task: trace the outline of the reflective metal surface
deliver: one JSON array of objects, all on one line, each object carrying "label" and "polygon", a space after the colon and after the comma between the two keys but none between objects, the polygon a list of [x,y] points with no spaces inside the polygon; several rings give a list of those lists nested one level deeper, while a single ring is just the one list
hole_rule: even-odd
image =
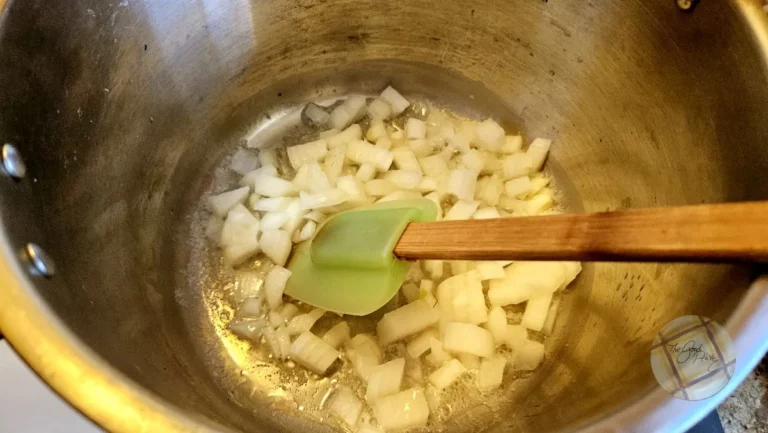
[{"label": "reflective metal surface", "polygon": [[[553,137],[552,172],[572,209],[596,210],[768,198],[768,125],[763,108],[768,105],[768,20],[758,0],[700,2],[693,11],[682,12],[674,0],[631,0],[620,2],[442,1],[204,0],[85,2],[80,1],[0,0],[0,140],[14,143],[25,158],[28,173],[23,183],[1,177],[0,330],[42,377],[77,407],[111,431],[326,431],[330,429],[242,389],[228,340],[219,336],[210,315],[211,293],[222,283],[194,258],[190,216],[221,158],[233,150],[244,134],[303,101],[351,92],[372,92],[391,82],[404,91],[478,116],[491,114],[528,135]],[[458,416],[450,431],[474,431],[478,425],[509,432],[600,431],[675,431],[691,423],[718,399],[683,407],[656,388],[649,365],[649,347],[657,330],[678,315],[701,314],[727,324],[738,347],[739,369],[748,369],[765,351],[765,285],[750,285],[759,270],[729,266],[650,264],[593,264],[566,299],[542,370],[507,390],[511,401],[504,410],[491,415],[481,407]],[[41,245],[59,265],[54,279],[31,278],[19,253],[29,241]]]}]

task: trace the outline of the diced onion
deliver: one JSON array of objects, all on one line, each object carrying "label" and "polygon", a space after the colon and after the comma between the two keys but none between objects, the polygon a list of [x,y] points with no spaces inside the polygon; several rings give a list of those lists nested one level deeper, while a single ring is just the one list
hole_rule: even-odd
[{"label": "diced onion", "polygon": [[288,213],[282,212],[277,211],[275,212],[268,212],[263,216],[261,220],[261,224],[260,228],[264,231],[275,230],[281,228],[289,218]]},{"label": "diced onion", "polygon": [[327,141],[324,138],[313,142],[291,146],[286,149],[289,160],[292,166],[296,169],[310,162],[317,162],[325,158],[328,153]]},{"label": "diced onion", "polygon": [[521,198],[527,195],[530,190],[531,192],[532,185],[529,176],[523,176],[518,178],[512,179],[504,183],[505,190],[505,194],[510,197],[514,197]]},{"label": "diced onion", "polygon": [[426,137],[426,124],[421,120],[414,118],[409,118],[406,122],[405,128],[406,132],[407,139],[422,139]]},{"label": "diced onion", "polygon": [[548,185],[549,185],[550,179],[544,176],[539,175],[537,176],[531,177],[531,187],[528,192],[528,196],[530,197],[535,195]]},{"label": "diced onion", "polygon": [[337,349],[350,339],[350,329],[348,324],[344,321],[342,321],[335,325],[329,330],[325,333],[322,339],[329,345],[335,349]]},{"label": "diced onion", "polygon": [[504,370],[507,363],[506,359],[502,356],[498,355],[494,355],[493,357],[481,360],[479,370],[477,376],[477,387],[482,391],[486,391],[497,388],[502,384]]},{"label": "diced onion", "polygon": [[537,171],[541,170],[552,143],[551,140],[541,138],[537,138],[530,144],[526,154],[531,158],[531,166],[533,171]]},{"label": "diced onion", "polygon": [[242,204],[246,199],[250,193],[249,187],[243,187],[237,189],[209,197],[208,202],[210,208],[214,215],[221,217],[225,216],[234,208],[239,204]]},{"label": "diced onion", "polygon": [[373,164],[364,163],[360,165],[360,167],[356,173],[355,177],[362,182],[367,182],[373,179],[376,173],[376,169]]},{"label": "diced onion", "polygon": [[421,179],[416,189],[422,193],[428,193],[434,191],[438,188],[438,183],[436,179],[429,177],[424,176]]},{"label": "diced onion", "polygon": [[241,320],[230,322],[228,326],[231,331],[238,336],[254,342],[258,342],[263,330],[268,327],[267,322],[263,319],[248,319],[244,320]]},{"label": "diced onion", "polygon": [[224,250],[224,258],[226,263],[233,266],[238,264],[259,251],[260,247],[260,243],[257,238],[259,230],[259,221],[241,204],[237,204],[228,214],[224,222],[220,238],[220,244]]},{"label": "diced onion", "polygon": [[363,403],[351,389],[345,386],[339,386],[330,397],[327,403],[329,411],[339,417],[349,428],[354,429],[357,425],[363,410]]},{"label": "diced onion", "polygon": [[396,431],[414,428],[424,427],[429,417],[429,408],[423,390],[419,388],[412,388],[393,395],[381,398],[373,406],[373,412],[380,425],[387,431]]},{"label": "diced onion", "polygon": [[365,183],[364,186],[365,193],[371,196],[376,197],[381,197],[391,193],[398,190],[398,186],[389,180],[383,179],[375,179]]},{"label": "diced onion", "polygon": [[333,186],[326,174],[316,161],[307,164],[308,188],[309,192],[316,194],[323,193],[333,188]]},{"label": "diced onion", "polygon": [[291,275],[291,271],[281,266],[274,266],[269,272],[265,278],[264,287],[267,303],[272,310],[278,308],[282,302],[283,291],[284,291],[286,284]]},{"label": "diced onion", "polygon": [[326,130],[319,133],[319,138],[322,139],[328,139],[337,135],[341,132],[339,129],[328,129],[330,130]]},{"label": "diced onion", "polygon": [[319,127],[324,125],[328,123],[330,117],[328,113],[325,108],[318,105],[314,103],[308,103],[302,111],[302,119],[311,126]]},{"label": "diced onion", "polygon": [[333,148],[343,144],[348,144],[353,141],[362,139],[362,130],[359,124],[354,124],[340,132],[327,138],[328,146],[329,148]]},{"label": "diced onion", "polygon": [[399,189],[413,189],[417,188],[422,178],[422,174],[421,171],[403,170],[391,170],[384,174],[383,178],[395,184]]},{"label": "diced onion", "polygon": [[224,221],[220,218],[214,215],[209,218],[208,224],[206,225],[205,236],[210,240],[218,244],[220,243],[221,235],[223,227]]},{"label": "diced onion", "polygon": [[479,202],[475,201],[470,201],[458,200],[454,205],[448,212],[443,219],[448,220],[465,220],[470,218],[476,211],[479,206]]},{"label": "diced onion", "polygon": [[325,313],[325,311],[321,309],[316,308],[308,313],[299,315],[292,318],[287,325],[288,332],[292,335],[300,334],[311,330],[314,325]]},{"label": "diced onion", "polygon": [[340,145],[329,150],[328,154],[323,163],[323,170],[331,183],[332,184],[336,183],[343,170],[346,154],[346,145]]},{"label": "diced onion", "polygon": [[259,167],[260,163],[258,156],[250,151],[245,149],[239,149],[234,155],[230,163],[230,169],[242,176]]},{"label": "diced onion", "polygon": [[482,152],[475,149],[473,149],[463,154],[460,158],[461,164],[466,168],[476,173],[480,173],[483,169],[485,164],[485,158]]},{"label": "diced onion", "polygon": [[492,119],[487,119],[476,126],[475,133],[476,141],[480,146],[489,151],[496,152],[500,150],[505,139],[505,133],[502,127]]},{"label": "diced onion", "polygon": [[506,157],[502,162],[502,166],[505,179],[510,179],[528,175],[532,171],[533,163],[529,155],[522,153],[516,153]]},{"label": "diced onion", "polygon": [[418,333],[435,324],[438,319],[437,315],[430,305],[423,300],[419,300],[399,308],[384,315],[377,325],[377,332],[382,346],[386,346],[399,340]]},{"label": "diced onion", "polygon": [[494,207],[486,207],[477,210],[471,217],[473,219],[489,219],[500,218],[500,214],[498,210]]},{"label": "diced onion", "polygon": [[254,192],[263,196],[272,197],[291,196],[296,194],[296,190],[292,182],[273,176],[263,174],[258,176],[254,183]]},{"label": "diced onion", "polygon": [[299,196],[300,204],[302,208],[307,210],[324,208],[334,206],[344,202],[349,198],[346,193],[338,189],[330,189],[325,191],[313,194],[309,194],[302,191]]},{"label": "diced onion", "polygon": [[528,215],[535,215],[544,211],[550,208],[553,204],[553,198],[551,193],[546,189],[544,189],[532,198],[526,201],[525,205],[525,209]]},{"label": "diced onion", "polygon": [[257,318],[261,316],[261,300],[257,297],[252,297],[250,298],[246,298],[238,307],[236,312],[236,316],[240,317],[249,318]]},{"label": "diced onion", "polygon": [[281,309],[280,308],[280,313],[286,321],[290,320],[300,311],[296,305],[289,303],[284,303]]},{"label": "diced onion", "polygon": [[389,86],[380,94],[379,98],[387,102],[391,106],[393,115],[397,115],[403,112],[411,103],[405,98],[396,90],[390,86]]},{"label": "diced onion", "polygon": [[272,165],[276,167],[278,165],[278,161],[276,151],[274,148],[270,148],[266,149],[263,148],[259,150],[258,158],[262,166]]},{"label": "diced onion", "polygon": [[[419,159],[418,162],[424,174],[431,177],[438,178],[448,173],[448,167],[444,159],[439,155],[433,155]],[[397,156],[395,159],[397,165]]]},{"label": "diced onion", "polygon": [[515,370],[523,370],[527,371],[536,369],[542,362],[544,357],[544,344],[529,340],[520,346],[518,350],[515,351],[514,366]]},{"label": "diced onion", "polygon": [[411,150],[415,156],[419,158],[428,156],[433,152],[434,148],[433,143],[427,140],[423,139],[413,139],[408,141],[408,146]]},{"label": "diced onion", "polygon": [[258,177],[262,175],[277,176],[278,174],[276,167],[272,165],[263,165],[262,167],[249,172],[242,177],[238,183],[242,186],[247,186],[250,188],[254,188],[255,181]]},{"label": "diced onion", "polygon": [[465,168],[463,169],[455,169],[450,172],[446,191],[461,200],[472,201],[474,197],[474,192],[477,179],[477,172]]},{"label": "diced onion", "polygon": [[547,316],[552,298],[552,293],[544,293],[531,297],[527,302],[525,311],[522,318],[521,325],[529,329],[536,331],[541,331]]},{"label": "diced onion", "polygon": [[405,358],[398,358],[375,367],[371,371],[365,397],[369,403],[374,403],[381,398],[395,394],[400,391],[405,365]]},{"label": "diced onion", "polygon": [[354,367],[356,372],[360,378],[366,381],[369,379],[372,369],[381,364],[382,358],[382,353],[376,338],[369,334],[358,334],[349,341],[346,346],[347,356]]},{"label": "diced onion", "polygon": [[431,347],[431,340],[439,338],[437,331],[433,329],[428,329],[410,341],[406,346],[407,353],[413,358],[417,358],[427,352]]},{"label": "diced onion", "polygon": [[499,204],[500,197],[503,192],[503,183],[495,173],[494,175],[488,177],[482,188],[477,195],[478,199],[484,202],[488,205],[494,207]]},{"label": "diced onion", "polygon": [[410,283],[406,283],[401,287],[401,291],[404,296],[409,303],[420,299],[418,286],[412,282]]},{"label": "diced onion", "polygon": [[522,136],[506,136],[504,142],[499,150],[503,154],[513,154],[521,151],[523,141]]},{"label": "diced onion", "polygon": [[456,353],[467,353],[487,358],[493,355],[495,347],[493,337],[489,331],[478,326],[466,323],[453,322],[446,325],[443,336],[443,342],[445,350]]},{"label": "diced onion", "polygon": [[528,339],[528,332],[526,328],[522,326],[518,325],[508,325],[506,333],[506,340],[505,344],[510,348],[515,349],[521,347]]},{"label": "diced onion", "polygon": [[437,279],[442,278],[443,274],[443,268],[444,268],[442,260],[424,260],[424,267],[425,271],[429,274],[432,279]]},{"label": "diced onion", "polygon": [[293,199],[289,197],[269,197],[265,198],[262,198],[253,203],[252,209],[256,211],[260,211],[269,212],[279,211],[285,209],[288,205]]},{"label": "diced onion", "polygon": [[553,331],[555,322],[557,315],[561,299],[561,295],[557,294],[553,296],[553,298],[548,310],[546,319],[542,327],[541,332],[545,335],[551,335]]},{"label": "diced onion", "polygon": [[479,368],[480,364],[480,359],[478,356],[464,353],[457,354],[457,358],[466,369],[470,370],[474,370]]},{"label": "diced onion", "polygon": [[392,109],[389,103],[380,98],[376,98],[368,105],[367,114],[373,119],[387,119],[392,113]]},{"label": "diced onion", "polygon": [[561,286],[565,276],[565,268],[562,262],[544,262],[516,261],[505,269],[506,278],[497,280],[490,280],[488,298],[492,306],[502,306],[512,304],[518,304],[527,300],[532,296],[542,293],[553,292]]},{"label": "diced onion", "polygon": [[442,342],[439,340],[431,337],[430,342],[430,354],[426,358],[429,363],[434,366],[438,367],[442,365],[453,358],[444,350]]},{"label": "diced onion", "polygon": [[317,225],[314,221],[307,221],[300,231],[298,235],[297,241],[300,242],[306,241],[312,239],[316,231]]},{"label": "diced onion", "polygon": [[262,233],[260,241],[260,245],[263,252],[277,265],[284,266],[290,253],[292,245],[291,240],[291,235],[287,232],[283,230],[269,230]]},{"label": "diced onion", "polygon": [[276,328],[284,324],[285,320],[281,314],[280,314],[276,311],[270,311],[267,316],[269,320],[270,324],[273,328]]},{"label": "diced onion", "polygon": [[400,147],[392,150],[394,165],[398,168],[402,170],[410,170],[417,171],[421,172],[422,169],[416,156],[412,150],[408,147]]},{"label": "diced onion", "polygon": [[304,367],[318,374],[322,374],[339,358],[339,352],[309,331],[300,334],[290,347],[290,354],[291,358]]},{"label": "diced onion", "polygon": [[366,113],[365,97],[356,95],[347,98],[343,103],[332,110],[330,114],[329,122],[331,127],[337,129],[341,129],[345,128],[352,123],[360,119]]},{"label": "diced onion", "polygon": [[387,138],[388,135],[382,118],[378,118],[372,116],[373,118],[370,125],[367,130],[365,137],[367,141],[372,142],[376,142],[380,139]]},{"label": "diced onion", "polygon": [[441,367],[429,375],[428,379],[431,384],[435,386],[436,389],[440,390],[445,388],[452,384],[457,379],[467,370],[458,359],[452,359],[443,364]]}]

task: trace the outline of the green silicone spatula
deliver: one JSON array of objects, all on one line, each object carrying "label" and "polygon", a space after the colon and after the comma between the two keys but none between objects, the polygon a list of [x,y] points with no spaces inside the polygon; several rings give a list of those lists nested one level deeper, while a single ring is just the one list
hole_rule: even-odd
[{"label": "green silicone spatula", "polygon": [[298,248],[288,266],[292,273],[284,292],[296,299],[327,310],[352,315],[365,315],[377,310],[392,298],[402,283],[411,264],[405,260],[428,259],[467,260],[567,260],[590,261],[680,261],[705,262],[768,261],[768,202],[752,202],[629,210],[610,212],[436,222],[436,205],[427,198],[380,203],[367,208],[340,213],[328,220],[317,233],[314,239]]}]

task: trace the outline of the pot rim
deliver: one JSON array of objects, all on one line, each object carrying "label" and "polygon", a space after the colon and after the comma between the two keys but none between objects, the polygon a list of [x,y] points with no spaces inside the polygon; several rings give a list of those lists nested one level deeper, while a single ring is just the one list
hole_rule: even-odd
[{"label": "pot rim", "polygon": [[[0,329],[12,347],[48,386],[76,409],[108,431],[132,433],[137,431],[148,432],[213,432],[230,433],[234,431],[205,417],[192,415],[145,390],[131,379],[108,364],[74,335],[34,291],[34,277],[28,276],[3,227],[0,231]],[[754,281],[725,326],[733,338],[737,361],[732,379],[717,395],[705,400],[692,402],[677,399],[658,386],[623,408],[600,419],[590,426],[573,430],[586,433],[663,431],[673,433],[686,431],[710,412],[733,392],[768,352],[768,341],[765,331],[768,327],[768,274]],[[753,32],[756,43],[768,55],[768,11],[763,10],[763,0],[731,0]],[[0,23],[6,9],[13,2],[0,0]],[[768,56],[764,54],[763,60],[768,70]]]}]

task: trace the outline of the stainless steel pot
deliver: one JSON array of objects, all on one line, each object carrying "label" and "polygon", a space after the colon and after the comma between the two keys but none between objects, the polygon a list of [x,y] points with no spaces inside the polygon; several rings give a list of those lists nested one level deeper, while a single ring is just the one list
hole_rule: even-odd
[{"label": "stainless steel pot", "polygon": [[[325,427],[243,391],[229,338],[215,332],[222,318],[209,315],[218,283],[196,264],[188,236],[190,215],[216,164],[254,124],[263,125],[300,101],[351,91],[375,91],[391,81],[402,89],[472,113],[492,114],[530,134],[554,137],[553,171],[574,209],[596,210],[768,198],[768,16],[760,0],[705,1],[685,12],[672,0],[628,0],[620,2],[505,1],[177,0],[124,0],[111,2],[0,0],[0,141],[13,143],[28,168],[21,179],[0,175],[0,330],[39,375],[78,409],[111,431],[329,431]],[[768,349],[768,282],[754,265],[597,264],[587,267],[578,287],[567,297],[542,370],[510,388],[511,405],[493,418],[481,407],[458,416],[451,431],[474,431],[479,424],[497,432],[611,431],[676,432],[690,426],[732,391]],[[675,400],[656,385],[649,366],[649,349],[656,332],[668,321],[685,314],[702,314],[726,324],[737,346],[737,371],[729,386],[714,398],[696,403]],[[26,244],[35,243],[56,262],[56,275],[42,256],[30,257]],[[14,161],[5,156],[6,174]]]}]

